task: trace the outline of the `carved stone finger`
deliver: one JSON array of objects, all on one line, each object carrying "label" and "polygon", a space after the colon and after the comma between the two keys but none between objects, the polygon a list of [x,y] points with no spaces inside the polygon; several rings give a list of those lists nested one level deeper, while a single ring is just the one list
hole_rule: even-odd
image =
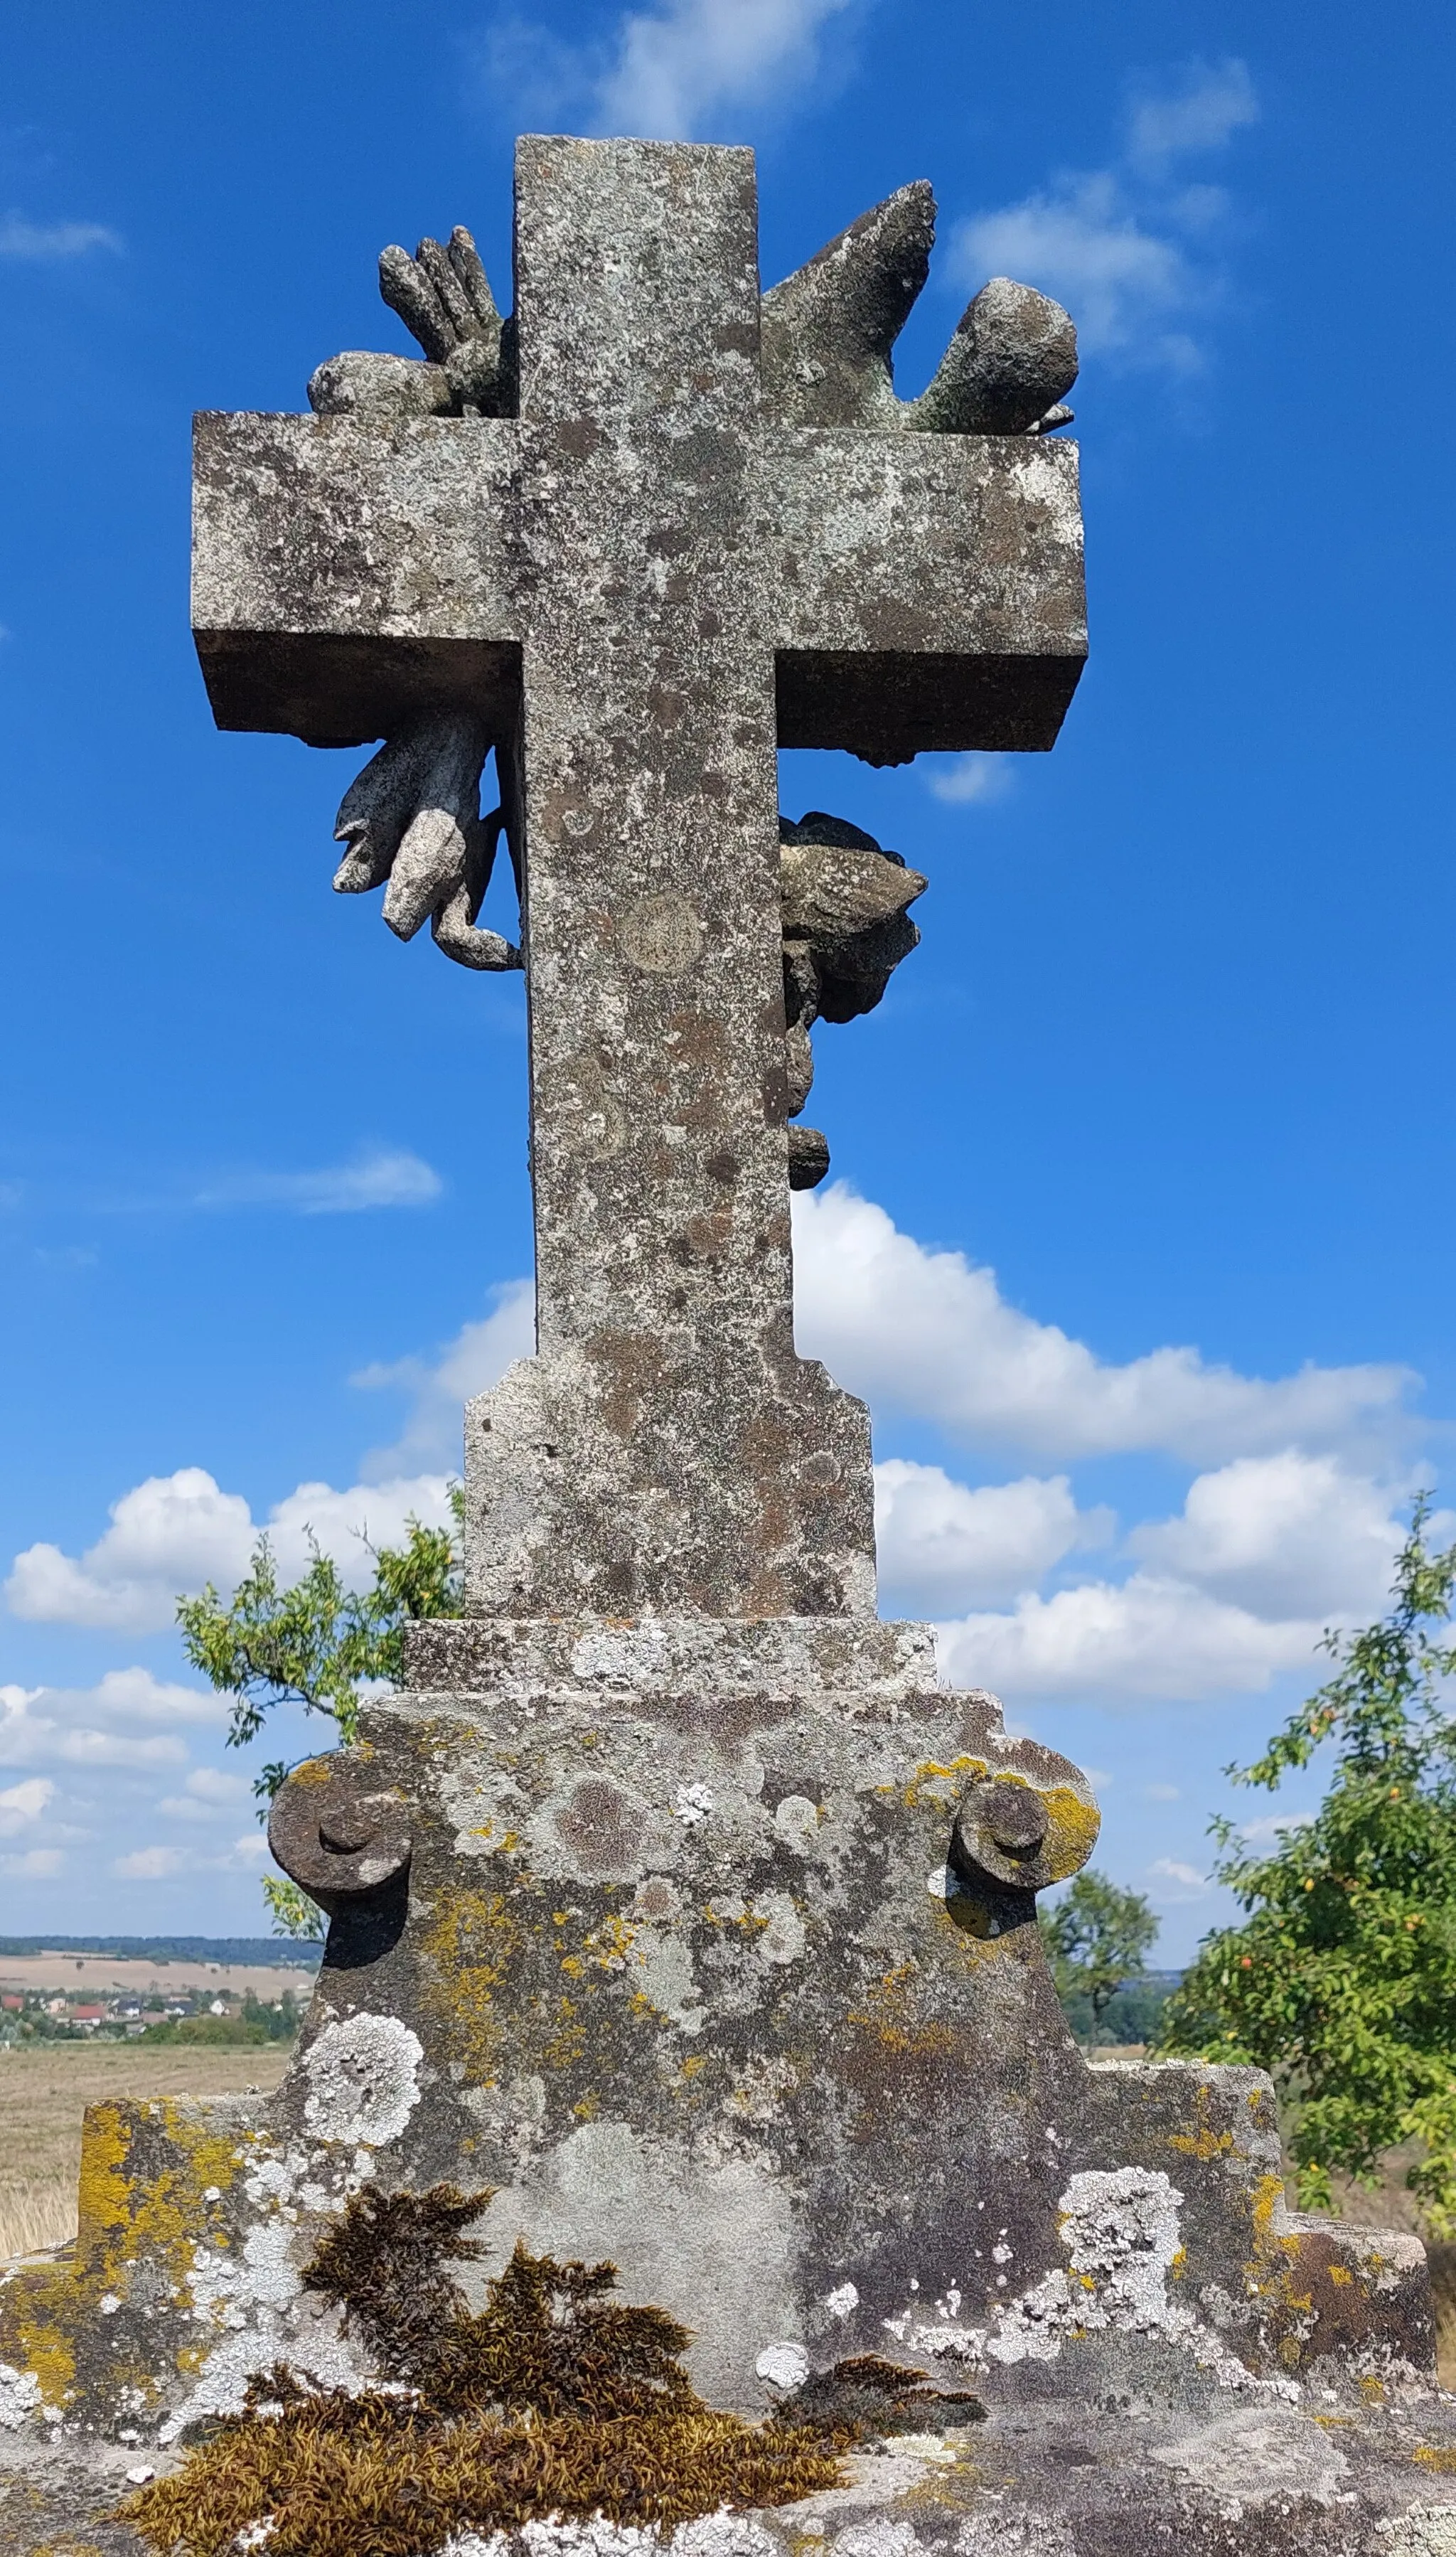
[{"label": "carved stone finger", "polygon": [[802,843],[780,848],[784,931],[802,935],[816,943],[842,939],[876,926],[901,913],[926,889],[926,877],[878,852],[852,851],[833,846]]},{"label": "carved stone finger", "polygon": [[972,434],[1021,434],[1031,428],[1065,397],[1078,372],[1076,332],[1072,320],[1062,306],[1028,287],[1003,277],[993,279],[971,303],[927,391],[904,411],[904,424],[913,431]]},{"label": "carved stone finger", "polygon": [[432,237],[424,237],[418,243],[415,262],[434,290],[450,327],[454,344],[475,333],[476,319],[470,300],[444,246]]},{"label": "carved stone finger", "polygon": [[406,417],[451,414],[458,400],[452,379],[443,366],[388,353],[345,351],[322,362],[308,383],[308,399],[315,414],[325,416],[343,415],[383,423]]},{"label": "carved stone finger", "polygon": [[388,741],[359,772],[339,803],[333,837],[349,847],[334,875],[333,886],[339,892],[360,892],[381,885],[387,877],[404,832],[417,805],[418,753],[410,736]]},{"label": "carved stone finger", "polygon": [[451,264],[473,310],[477,323],[487,332],[493,330],[498,337],[501,321],[472,233],[463,225],[457,225],[452,231],[447,253]]},{"label": "carved stone finger", "polygon": [[800,1020],[789,1024],[785,1034],[787,1099],[787,1116],[794,1119],[805,1106],[813,1083],[814,1069],[813,1049],[807,1025]]},{"label": "carved stone finger", "polygon": [[503,971],[522,968],[521,951],[496,932],[475,928],[471,920],[468,890],[463,882],[436,908],[432,916],[432,935],[438,948],[458,963],[476,970]]},{"label": "carved stone finger", "polygon": [[935,228],[935,199],[927,181],[908,185],[860,217],[806,264],[761,298],[763,386],[766,404],[785,424],[896,428],[900,407],[891,385],[890,350],[926,279]]},{"label": "carved stone finger", "polygon": [[379,260],[379,289],[384,302],[398,314],[430,359],[443,364],[456,342],[456,333],[430,280],[402,247],[390,244],[381,252]]},{"label": "carved stone finger", "polygon": [[818,1186],[827,1175],[830,1165],[830,1154],[827,1141],[819,1130],[790,1124],[787,1130],[788,1144],[788,1175],[790,1190],[803,1190]]},{"label": "carved stone finger", "polygon": [[454,809],[429,804],[419,810],[408,827],[392,865],[382,910],[385,922],[403,941],[412,938],[442,900],[459,890],[463,897],[465,849],[463,829]]}]

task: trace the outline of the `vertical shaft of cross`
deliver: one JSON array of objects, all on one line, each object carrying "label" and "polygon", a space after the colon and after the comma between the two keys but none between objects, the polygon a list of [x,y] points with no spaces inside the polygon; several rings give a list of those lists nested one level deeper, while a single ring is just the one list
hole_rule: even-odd
[{"label": "vertical shaft of cross", "polygon": [[524,660],[522,766],[527,850],[533,1161],[541,1350],[608,1328],[628,1338],[740,1329],[789,1337],[790,1285],[784,1155],[773,666],[754,629],[741,557],[758,391],[756,230],[751,155],[529,140],[518,162],[517,245],[523,479],[540,502],[522,509],[536,606]]},{"label": "vertical shaft of cross", "polygon": [[794,1356],[786,1153],[774,671],[753,544],[759,412],[756,205],[751,153],[529,138],[518,150],[516,246],[520,378],[519,582],[531,598],[517,760],[524,817],[539,1356],[470,1415],[471,1599],[509,1614],[586,1607],[808,1614],[873,1604],[866,1434],[861,1413]]}]

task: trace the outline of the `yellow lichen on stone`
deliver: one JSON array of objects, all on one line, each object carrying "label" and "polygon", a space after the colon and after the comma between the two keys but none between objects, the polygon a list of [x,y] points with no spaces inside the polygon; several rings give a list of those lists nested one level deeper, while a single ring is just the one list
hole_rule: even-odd
[{"label": "yellow lichen on stone", "polygon": [[1049,1817],[1049,1829],[1042,1853],[1057,1880],[1069,1879],[1089,1860],[1101,1830],[1100,1815],[1095,1807],[1084,1802],[1069,1786],[1039,1789]]},{"label": "yellow lichen on stone", "polygon": [[904,1808],[913,1811],[919,1807],[921,1796],[928,1791],[936,1804],[943,1804],[957,1797],[971,1782],[986,1777],[989,1771],[986,1759],[964,1754],[950,1763],[931,1761],[921,1762],[903,1792]]},{"label": "yellow lichen on stone", "polygon": [[454,2056],[462,2062],[471,2085],[493,2086],[503,2033],[495,2011],[495,2000],[522,1946],[522,1932],[502,1893],[450,1889],[442,1894],[434,1917],[422,1934],[422,1950],[429,1967],[426,1995],[438,2013]]}]

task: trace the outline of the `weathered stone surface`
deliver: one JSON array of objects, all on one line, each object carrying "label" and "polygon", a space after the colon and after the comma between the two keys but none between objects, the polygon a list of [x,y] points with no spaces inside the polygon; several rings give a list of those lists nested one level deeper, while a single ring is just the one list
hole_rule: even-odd
[{"label": "weathered stone surface", "polygon": [[[199,441],[198,638],[218,718],[336,741],[389,740],[344,801],[342,886],[388,883],[389,921],[469,950],[487,851],[506,827],[522,875],[530,998],[540,1349],[467,1414],[467,1618],[411,1628],[405,1692],[366,1704],[357,1747],[294,1771],[273,1810],[277,1853],[332,1917],[298,2056],[274,2099],[96,2107],[86,2122],[77,2245],[0,2284],[0,2433],[61,2439],[27,2505],[0,2462],[0,2509],[28,2551],[52,2518],[120,2550],[77,2440],[137,2441],[158,2459],[281,2360],[328,2387],[368,2382],[361,2342],[303,2277],[318,2236],[363,2185],[481,2192],[482,2283],[514,2245],[618,2263],[625,2297],[678,2315],[709,2401],[760,2414],[858,2354],[976,2387],[986,2422],[852,2461],[844,2488],[779,2513],[711,2515],[663,2538],[595,2524],[451,2544],[461,2557],[1144,2557],[1147,2551],[1453,2557],[1456,2428],[1433,2388],[1429,2293],[1419,2244],[1288,2214],[1271,2086],[1257,2072],[1183,2065],[1090,2072],[1067,2033],[1035,1929],[1035,1894],[1086,1861],[1099,1825],[1089,1782],[1068,1760],[1006,1732],[993,1697],[939,1687],[929,1629],[876,1621],[866,1414],[793,1350],[786,1182],[823,1171],[824,1139],[786,1121],[808,1092],[808,1019],[863,1009],[912,938],[918,876],[840,820],[776,825],[774,739],[895,757],[923,745],[1048,745],[1083,652],[1075,455],[1036,436],[907,432],[888,357],[929,244],[926,192],[907,189],[767,299],[761,354],[750,157],[745,152],[533,139],[520,147],[518,371],[460,235],[387,260],[389,288],[459,403],[462,345],[502,414],[406,416],[422,390],[338,358],[320,418],[202,421]],[[1068,357],[1055,309],[993,294],[938,381],[957,418],[1028,414]],[[503,808],[481,819],[477,776],[493,745]]]}]

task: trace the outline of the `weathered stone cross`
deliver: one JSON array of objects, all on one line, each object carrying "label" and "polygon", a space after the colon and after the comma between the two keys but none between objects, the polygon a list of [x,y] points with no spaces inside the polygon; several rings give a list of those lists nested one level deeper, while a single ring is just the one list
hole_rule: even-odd
[{"label": "weathered stone cross", "polygon": [[[836,243],[761,336],[753,157],[746,150],[526,137],[517,151],[517,415],[399,418],[212,416],[199,420],[195,627],[218,724],[345,744],[390,735],[425,711],[469,711],[507,750],[524,850],[539,1349],[467,1415],[469,1606],[493,1615],[869,1615],[875,1603],[866,1417],[793,1346],[775,744],[846,747],[881,762],[929,748],[1043,748],[1053,740],[1085,652],[1075,450],[1028,434],[904,432],[888,389],[887,348],[919,281],[874,306],[876,239]],[[828,328],[828,359],[782,342],[797,308]],[[877,361],[884,417],[855,404]]]}]

